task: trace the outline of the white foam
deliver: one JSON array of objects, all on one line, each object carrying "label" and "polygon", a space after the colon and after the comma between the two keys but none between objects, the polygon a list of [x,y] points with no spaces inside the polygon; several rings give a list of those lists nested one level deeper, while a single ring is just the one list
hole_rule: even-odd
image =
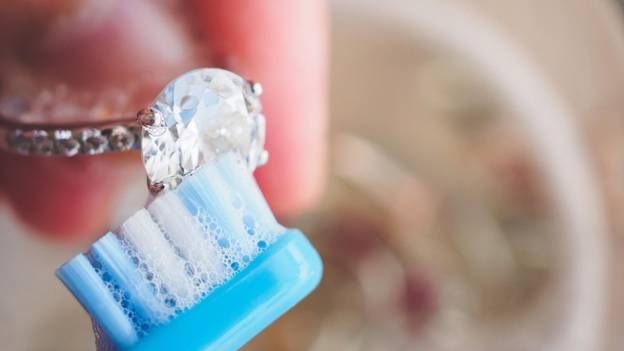
[{"label": "white foam", "polygon": [[193,283],[186,271],[184,260],[177,254],[147,210],[141,209],[120,226],[120,233],[124,242],[127,246],[130,255],[136,259],[138,268],[144,274],[145,278],[154,284],[156,299],[160,300],[164,305],[170,307],[172,313],[177,309],[185,309],[194,304],[197,298],[193,295],[194,291]]},{"label": "white foam", "polygon": [[223,282],[228,278],[223,255],[214,237],[204,230],[174,193],[170,192],[162,195],[147,208],[155,220],[161,227],[179,254],[185,261],[187,272],[193,279],[195,297],[200,297]]}]

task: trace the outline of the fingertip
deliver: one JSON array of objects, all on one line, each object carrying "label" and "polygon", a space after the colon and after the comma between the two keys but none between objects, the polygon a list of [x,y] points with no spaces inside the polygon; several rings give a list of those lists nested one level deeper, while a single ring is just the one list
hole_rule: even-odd
[{"label": "fingertip", "polygon": [[[273,147],[274,153],[269,158],[277,158],[279,162],[273,162],[270,167],[261,167],[254,173],[262,190],[276,215],[283,217],[290,217],[298,215],[314,206],[317,202],[325,186],[326,154],[324,145],[315,144],[311,146],[305,146],[278,148]],[[288,152],[291,150],[308,150],[300,154]],[[304,160],[298,159],[305,156]]]},{"label": "fingertip", "polygon": [[262,97],[267,123],[267,149],[270,155],[270,162],[256,173],[260,185],[276,213],[283,215],[294,215],[310,207],[320,195],[324,182],[327,115],[327,23],[325,2],[308,0],[263,2],[245,1],[211,2],[196,1],[197,15],[203,33],[211,46],[215,61],[225,63],[233,70],[262,83],[264,92]]}]

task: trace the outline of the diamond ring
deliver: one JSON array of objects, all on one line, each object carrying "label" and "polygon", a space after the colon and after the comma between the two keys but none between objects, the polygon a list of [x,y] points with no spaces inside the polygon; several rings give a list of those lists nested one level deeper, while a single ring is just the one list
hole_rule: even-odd
[{"label": "diamond ring", "polygon": [[259,97],[262,92],[261,84],[248,81],[229,71],[216,68],[199,68],[183,74],[166,85],[151,106],[138,112],[137,117],[127,117],[105,122],[52,125],[21,124],[0,119],[0,150],[26,155],[60,156],[91,155],[137,149],[141,149],[150,191],[155,193],[168,188],[174,188],[184,177],[222,153],[234,151],[238,153],[251,171],[267,162],[269,153],[264,149],[265,131],[265,119]]}]

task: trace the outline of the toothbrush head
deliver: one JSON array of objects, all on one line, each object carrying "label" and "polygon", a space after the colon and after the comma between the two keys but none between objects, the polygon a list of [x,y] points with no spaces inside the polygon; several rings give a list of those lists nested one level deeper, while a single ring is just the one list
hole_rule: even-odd
[{"label": "toothbrush head", "polygon": [[160,194],[145,208],[141,209],[123,223],[117,231],[108,233],[94,243],[87,252],[78,255],[59,268],[56,274],[81,304],[107,338],[120,350],[234,350],[239,348],[306,296],[318,285],[322,275],[322,264],[317,253],[301,232],[285,228],[278,224],[243,160],[234,153],[227,153],[187,177],[174,189]]}]

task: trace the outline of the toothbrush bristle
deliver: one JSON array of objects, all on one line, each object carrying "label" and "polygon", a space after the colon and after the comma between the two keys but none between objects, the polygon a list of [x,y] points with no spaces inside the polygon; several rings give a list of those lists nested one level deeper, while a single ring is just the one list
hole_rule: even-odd
[{"label": "toothbrush bristle", "polygon": [[[284,230],[276,221],[254,180],[237,156],[228,154],[187,177],[178,188],[160,195],[145,209],[141,209],[121,225],[117,235],[109,234],[97,241],[86,256],[81,255],[59,270],[58,275],[79,299],[95,320],[112,338],[123,344],[149,333],[151,328],[167,321],[179,312],[190,308],[216,288],[226,282],[252,262],[255,257],[277,239]],[[89,266],[81,258],[78,275],[96,277],[101,281],[100,289],[95,293],[78,296],[80,287],[74,283],[68,271],[79,257],[88,257]],[[125,323],[133,326],[136,335],[123,334],[118,329],[109,325],[110,313],[98,312],[99,300],[116,302],[116,320],[125,315]]]}]

